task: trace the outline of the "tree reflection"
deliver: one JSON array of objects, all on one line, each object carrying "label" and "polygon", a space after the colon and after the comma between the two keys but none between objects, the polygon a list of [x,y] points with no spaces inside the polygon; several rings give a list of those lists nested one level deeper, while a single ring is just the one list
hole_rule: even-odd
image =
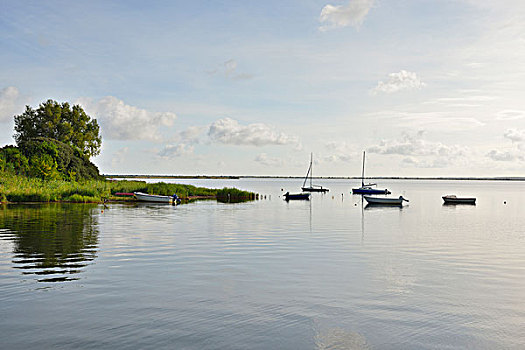
[{"label": "tree reflection", "polygon": [[98,226],[95,218],[92,214],[97,205],[93,204],[65,204],[56,203],[52,204],[22,205],[6,205],[0,206],[0,234],[3,239],[11,240],[13,244],[13,258],[14,268],[19,269],[26,275],[37,275],[40,282],[58,282],[79,279],[71,276],[78,273],[95,258],[98,241]]}]

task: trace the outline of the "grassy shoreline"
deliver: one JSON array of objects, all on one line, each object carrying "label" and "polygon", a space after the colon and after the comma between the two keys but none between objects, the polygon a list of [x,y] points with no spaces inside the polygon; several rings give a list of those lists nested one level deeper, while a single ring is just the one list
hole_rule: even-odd
[{"label": "grassy shoreline", "polygon": [[232,188],[213,189],[189,185],[161,183],[147,183],[143,181],[122,181],[90,180],[82,181],[46,180],[5,173],[0,173],[0,203],[40,202],[99,203],[105,201],[129,201],[134,199],[114,195],[118,193],[124,193],[141,192],[160,195],[171,195],[176,194],[183,200],[189,200],[197,198],[217,199],[222,202],[238,202],[257,199],[258,195],[253,193]]}]

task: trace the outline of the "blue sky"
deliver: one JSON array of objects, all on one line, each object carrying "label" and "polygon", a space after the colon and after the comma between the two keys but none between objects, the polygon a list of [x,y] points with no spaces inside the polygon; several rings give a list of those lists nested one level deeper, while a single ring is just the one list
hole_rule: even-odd
[{"label": "blue sky", "polygon": [[26,103],[34,107],[48,99],[78,103],[101,125],[103,140],[102,154],[93,160],[103,173],[258,175],[303,175],[307,170],[310,152],[314,153],[316,176],[359,176],[362,150],[367,150],[367,174],[371,176],[522,176],[525,172],[525,100],[521,95],[525,88],[525,4],[513,1],[436,0],[390,1],[383,0],[221,1],[82,2],[60,1],[0,1],[0,145],[13,143],[13,116],[22,112]]}]

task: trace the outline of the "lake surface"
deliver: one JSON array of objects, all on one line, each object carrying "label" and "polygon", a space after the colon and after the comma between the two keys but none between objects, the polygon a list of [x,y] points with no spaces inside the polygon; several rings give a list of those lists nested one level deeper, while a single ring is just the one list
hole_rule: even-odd
[{"label": "lake surface", "polygon": [[[402,195],[411,201],[401,208],[366,207],[359,196],[350,195],[351,187],[359,185],[357,180],[316,180],[331,191],[326,194],[313,194],[311,201],[282,201],[282,190],[296,192],[302,183],[301,179],[243,179],[235,180],[173,180],[205,187],[235,187],[260,193],[263,200],[234,204],[200,201],[178,206],[144,204],[76,205],[9,205],[0,207],[0,349],[402,349],[524,349],[525,340],[525,183],[488,181],[380,181],[380,188],[389,188],[394,196]],[[477,197],[477,205],[442,205],[441,196],[449,194]]]}]

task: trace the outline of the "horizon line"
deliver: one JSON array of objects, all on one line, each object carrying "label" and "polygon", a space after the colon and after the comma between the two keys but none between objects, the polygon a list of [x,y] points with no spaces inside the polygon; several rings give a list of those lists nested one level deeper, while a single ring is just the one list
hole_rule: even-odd
[{"label": "horizon line", "polygon": [[[134,174],[102,174],[103,177],[108,178],[128,178],[161,179],[233,179],[250,178],[287,179],[303,179],[304,176],[267,175],[156,175]],[[515,176],[503,176],[481,177],[455,176],[431,177],[405,176],[377,176],[373,177],[363,177],[368,180],[373,179],[400,180],[452,180],[491,181],[525,181],[525,177]],[[351,176],[314,176],[313,179],[336,179],[347,180],[362,179],[361,177]]]}]

